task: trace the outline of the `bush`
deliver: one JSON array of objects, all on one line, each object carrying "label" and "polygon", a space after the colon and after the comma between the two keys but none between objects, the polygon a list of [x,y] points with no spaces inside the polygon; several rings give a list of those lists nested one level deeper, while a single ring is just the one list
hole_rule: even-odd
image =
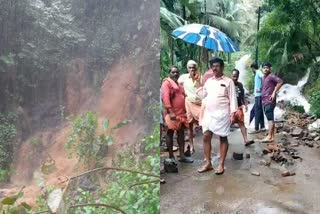
[{"label": "bush", "polygon": [[315,91],[311,94],[310,98],[309,102],[310,102],[311,107],[310,109],[312,113],[313,113],[318,117],[320,117],[320,91]]},{"label": "bush", "polygon": [[300,105],[293,105],[291,104],[288,106],[289,110],[294,111],[300,113],[305,113],[304,107]]},{"label": "bush", "polygon": [[247,75],[245,79],[245,83],[244,84],[249,92],[250,93],[252,94],[254,91],[254,76],[250,75]]},{"label": "bush", "polygon": [[17,133],[16,127],[15,124],[17,120],[17,118],[16,114],[12,113],[6,113],[4,114],[0,114],[0,169],[4,170],[8,169],[13,159],[13,144],[12,142]]},{"label": "bush", "polygon": [[105,134],[97,135],[98,123],[98,117],[96,113],[92,112],[88,112],[83,115],[77,116],[73,121],[73,129],[71,134],[68,138],[65,147],[69,152],[69,157],[72,157],[73,154],[76,154],[80,162],[84,164],[88,167],[94,167],[97,162],[102,159],[105,154],[107,150],[107,146],[112,145],[114,141],[112,134],[114,130],[126,125],[130,121],[126,120],[119,123],[115,126],[110,129],[108,120],[104,120],[102,124],[103,129],[105,132]]},{"label": "bush", "polygon": [[[150,175],[136,173],[125,171],[116,171],[108,174],[108,181],[107,188],[99,188],[98,192],[81,191],[81,194],[77,194],[77,197],[69,198],[67,203],[78,204],[92,204],[97,203],[110,205],[120,209],[127,213],[141,213],[139,214],[159,213],[160,209],[160,187],[159,178],[160,170],[159,133],[160,135],[159,125],[157,124],[154,129],[153,133],[145,138],[142,143],[144,145],[145,153],[143,158],[136,158],[140,155],[134,153],[133,149],[129,148],[118,152],[118,157],[114,166],[118,168],[129,169],[131,170],[149,174]],[[102,214],[106,213],[111,214],[120,213],[111,209],[107,209],[103,207],[93,206],[88,206],[84,207],[79,207],[68,210],[68,213],[73,214],[83,213]]]}]

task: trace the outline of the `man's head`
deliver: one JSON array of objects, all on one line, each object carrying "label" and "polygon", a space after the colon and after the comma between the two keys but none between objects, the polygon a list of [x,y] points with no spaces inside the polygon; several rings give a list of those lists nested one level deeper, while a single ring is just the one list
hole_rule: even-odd
[{"label": "man's head", "polygon": [[240,70],[234,69],[232,71],[232,80],[235,82],[237,82],[239,77],[240,72],[238,71]]},{"label": "man's head", "polygon": [[266,62],[262,64],[262,70],[264,75],[267,75],[271,73],[271,69],[272,65],[268,62]]},{"label": "man's head", "polygon": [[195,76],[196,74],[197,68],[198,70],[198,66],[196,62],[192,60],[189,60],[187,63],[187,68],[190,75],[191,76]]},{"label": "man's head", "polygon": [[255,73],[258,68],[258,64],[256,63],[252,63],[250,67],[254,73]]},{"label": "man's head", "polygon": [[169,78],[170,78],[175,81],[177,81],[179,77],[179,72],[180,72],[177,66],[173,65],[175,66],[172,66],[169,70]]},{"label": "man's head", "polygon": [[219,58],[214,58],[210,60],[210,66],[212,70],[215,74],[223,74],[224,64],[223,60]]}]

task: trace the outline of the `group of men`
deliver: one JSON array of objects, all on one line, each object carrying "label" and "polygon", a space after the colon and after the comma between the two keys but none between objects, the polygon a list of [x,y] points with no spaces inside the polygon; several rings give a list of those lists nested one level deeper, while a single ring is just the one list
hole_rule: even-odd
[{"label": "group of men", "polygon": [[[239,73],[238,69],[233,69],[231,79],[223,74],[224,64],[223,59],[215,58],[210,61],[210,69],[202,76],[195,61],[189,60],[187,64],[188,73],[180,76],[180,72],[178,66],[172,66],[169,70],[168,78],[163,80],[161,88],[161,99],[164,109],[163,118],[167,128],[166,135],[166,142],[170,159],[175,159],[173,151],[173,145],[174,133],[176,130],[177,141],[179,149],[179,162],[193,163],[193,158],[185,156],[185,140],[184,131],[187,127],[189,131],[189,146],[191,154],[195,152],[193,139],[195,123],[202,127],[205,164],[197,170],[200,174],[214,169],[211,162],[211,141],[214,134],[220,138],[220,158],[218,166],[214,173],[220,175],[224,173],[224,163],[228,149],[228,141],[227,137],[230,132],[230,126],[235,123],[238,124],[244,139],[244,145],[249,146],[255,142],[247,138],[247,130],[244,124],[244,111],[247,111],[247,102],[245,98],[244,89],[243,85],[238,81]],[[269,142],[274,140],[274,118],[273,113],[276,102],[276,94],[283,83],[281,79],[270,73],[271,63],[263,63],[263,74],[259,71],[256,63],[251,66],[255,74],[255,104],[254,108],[255,120],[255,133],[264,129],[263,110],[268,120],[269,133],[265,140]]]}]

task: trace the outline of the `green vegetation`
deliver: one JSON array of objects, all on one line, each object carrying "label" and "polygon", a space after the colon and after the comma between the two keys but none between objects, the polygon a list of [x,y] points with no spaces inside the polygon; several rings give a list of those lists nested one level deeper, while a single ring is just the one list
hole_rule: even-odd
[{"label": "green vegetation", "polygon": [[127,124],[130,121],[126,120],[119,123],[113,127],[109,127],[109,120],[103,120],[102,127],[105,133],[97,136],[98,122],[98,118],[96,113],[92,112],[88,112],[78,116],[73,119],[73,129],[71,134],[68,138],[65,148],[69,151],[70,158],[75,153],[80,162],[86,165],[90,168],[95,166],[98,161],[103,158],[107,151],[107,146],[114,144],[114,138],[112,137],[113,131]]},{"label": "green vegetation", "polygon": [[17,133],[16,127],[15,124],[17,121],[17,115],[13,113],[9,112],[11,113],[1,114],[0,115],[0,170],[0,181],[5,181],[9,178],[10,172],[10,164],[12,163],[13,159],[13,153],[14,143],[13,141]]},{"label": "green vegetation", "polygon": [[213,56],[218,56],[222,58],[227,62],[225,71],[229,74],[234,67],[234,61],[238,58],[237,56],[231,57],[237,54],[229,54],[214,52],[207,53],[207,50],[195,45],[189,44],[181,40],[172,38],[171,33],[173,30],[187,23],[206,23],[223,31],[234,41],[240,45],[241,38],[248,36],[248,24],[244,22],[246,10],[238,1],[217,0],[219,1],[207,1],[206,9],[207,11],[206,17],[204,11],[204,0],[195,1],[177,0],[171,1],[165,0],[161,0],[160,5],[160,25],[161,29],[160,34],[161,54],[160,52],[161,78],[162,79],[167,76],[169,67],[173,64],[178,65],[183,74],[186,72],[186,64],[189,59],[197,61],[203,74],[207,69],[206,61]]},{"label": "green vegetation", "polygon": [[300,113],[305,113],[304,107],[300,105],[288,104],[289,105],[288,108],[289,110],[294,111]]},{"label": "green vegetation", "polygon": [[320,91],[316,91],[311,94],[309,102],[310,102],[311,106],[311,112],[313,112],[316,116],[320,118]]},{"label": "green vegetation", "polygon": [[[96,197],[99,203],[106,204],[119,208],[126,213],[159,213],[160,207],[160,189],[159,178],[152,176],[123,171],[112,172],[107,179],[113,182],[107,184],[106,188],[97,192],[92,193],[83,190],[78,197],[72,199],[72,204],[93,203],[97,203]],[[151,173],[151,175],[159,176],[160,168],[159,139],[159,127],[156,126],[152,135],[145,138],[142,143],[145,148],[145,157],[139,160],[137,159],[137,155],[130,148],[124,151],[118,152],[118,156],[115,167],[134,170],[137,171]],[[85,213],[89,212],[93,214],[114,213],[119,213],[106,208],[89,206],[85,207],[70,209],[68,213]]]},{"label": "green vegetation", "polygon": [[[84,191],[78,188],[79,193],[76,197],[66,198],[67,208],[67,213],[74,214],[82,213],[101,214],[105,214],[120,213],[112,209],[99,206],[90,206],[89,204],[101,204],[108,205],[122,210],[126,213],[159,213],[160,209],[160,185],[159,181],[160,165],[159,140],[160,134],[159,126],[155,125],[152,134],[144,138],[141,143],[144,148],[144,152],[142,156],[134,152],[131,147],[118,152],[114,167],[121,169],[129,169],[127,170],[112,171],[106,175],[108,183],[94,192]],[[17,195],[9,197],[2,200],[0,208],[4,213],[31,213],[48,211],[49,209],[43,196],[38,196],[34,210],[36,211],[31,211],[29,205],[25,203],[17,203],[16,200],[23,197],[22,192]],[[57,187],[49,187],[47,191],[49,194]],[[75,207],[79,204],[87,204],[89,205],[82,207]]]}]

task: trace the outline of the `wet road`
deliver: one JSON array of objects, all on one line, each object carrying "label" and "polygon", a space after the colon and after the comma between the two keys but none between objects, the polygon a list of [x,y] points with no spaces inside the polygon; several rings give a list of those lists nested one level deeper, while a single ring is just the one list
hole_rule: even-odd
[{"label": "wet road", "polygon": [[[195,143],[196,152],[193,156],[195,162],[192,164],[178,163],[179,173],[166,173],[161,176],[166,179],[166,183],[161,185],[161,213],[170,214],[176,214],[180,213],[189,214],[195,214],[210,213],[214,214],[227,213],[243,214],[256,213],[261,214],[312,213],[320,213],[320,148],[312,148],[301,146],[297,148],[303,158],[303,161],[296,161],[293,169],[296,173],[296,176],[286,177],[281,177],[282,169],[279,164],[272,162],[271,166],[264,166],[259,164],[262,159],[261,152],[265,145],[262,143],[256,143],[248,148],[244,148],[241,134],[238,128],[229,136],[229,149],[226,161],[226,169],[224,175],[216,175],[211,171],[200,174],[196,171],[202,164],[203,156],[201,136],[197,136]],[[250,153],[251,158],[242,160],[232,160],[232,152],[239,152]],[[213,138],[213,153],[218,154],[218,140]],[[258,135],[248,135],[252,138],[263,138],[262,134]],[[253,170],[260,173],[260,177],[250,174]],[[166,157],[167,153],[162,153],[162,159]]]}]

